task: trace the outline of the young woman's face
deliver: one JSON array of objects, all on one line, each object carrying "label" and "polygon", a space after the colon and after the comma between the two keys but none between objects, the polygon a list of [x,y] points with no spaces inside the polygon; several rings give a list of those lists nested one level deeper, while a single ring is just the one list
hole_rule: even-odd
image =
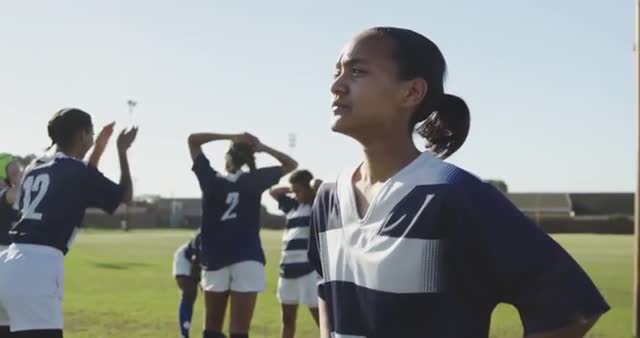
[{"label": "young woman's face", "polygon": [[84,157],[94,144],[94,133],[93,126],[89,128],[81,131],[78,135],[79,135],[78,140]]},{"label": "young woman's face", "polygon": [[296,200],[301,203],[312,203],[314,198],[313,194],[313,190],[307,185],[302,184],[298,183],[292,183],[291,186],[291,191],[292,191],[294,195]]},{"label": "young woman's face", "polygon": [[393,44],[390,40],[378,35],[370,33],[364,33],[355,38],[344,49],[340,56],[336,65],[335,79],[331,87],[333,98],[332,109],[333,113],[332,130],[355,138],[362,142],[401,128],[408,128],[410,113],[404,106],[404,97],[407,89],[404,81],[398,79],[397,72],[397,66],[391,56]]}]

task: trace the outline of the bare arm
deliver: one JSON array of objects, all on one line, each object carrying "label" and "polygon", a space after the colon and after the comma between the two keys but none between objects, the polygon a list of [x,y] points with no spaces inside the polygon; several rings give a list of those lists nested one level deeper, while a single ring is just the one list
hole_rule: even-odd
[{"label": "bare arm", "polygon": [[328,313],[327,305],[323,300],[319,298],[318,301],[319,323],[320,334],[320,338],[331,338],[331,331]]},{"label": "bare arm", "polygon": [[127,153],[128,150],[132,144],[136,137],[138,129],[137,127],[127,131],[122,131],[118,138],[118,153],[120,165],[121,174],[120,181],[120,186],[124,188],[123,202],[128,203],[132,201],[133,197],[133,186],[130,171],[129,163]]},{"label": "bare arm", "polygon": [[229,140],[234,136],[230,134],[203,133],[195,133],[188,136],[188,144],[192,160],[202,153],[202,145],[213,141],[220,140]]},{"label": "bare arm", "polygon": [[283,176],[293,171],[298,167],[298,163],[292,158],[286,154],[279,151],[261,143],[257,145],[257,151],[264,152],[272,156],[281,163],[282,167],[282,174]]},{"label": "bare arm", "polygon": [[115,122],[113,122],[103,127],[103,128],[97,137],[91,154],[88,163],[95,168],[98,168],[99,161],[103,154],[106,148],[108,142],[114,130]]},{"label": "bare arm", "polygon": [[585,336],[588,331],[592,328],[599,318],[599,316],[594,318],[589,319],[578,322],[570,326],[549,332],[533,334],[534,335],[528,335],[524,338],[581,338]]},{"label": "bare arm", "polygon": [[282,195],[283,195],[287,194],[291,192],[291,189],[288,187],[272,187],[269,191],[270,196],[275,199],[277,199]]},{"label": "bare arm", "polygon": [[196,133],[189,135],[188,142],[190,153],[193,160],[202,153],[202,145],[213,141],[222,140],[228,140],[234,142],[244,142],[254,144],[258,142],[256,137],[252,135],[247,133],[241,134],[228,134],[206,133]]}]

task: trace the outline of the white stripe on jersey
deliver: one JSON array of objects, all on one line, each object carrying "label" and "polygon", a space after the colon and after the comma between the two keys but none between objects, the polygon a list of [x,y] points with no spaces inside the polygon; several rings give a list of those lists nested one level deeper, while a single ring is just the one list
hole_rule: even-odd
[{"label": "white stripe on jersey", "polygon": [[[337,281],[349,282],[372,290],[395,293],[436,293],[444,291],[444,269],[443,265],[445,242],[441,240],[408,238],[392,238],[384,236],[376,237],[363,247],[354,242],[362,238],[359,231],[350,229],[333,229],[319,234],[321,243],[326,243],[327,247],[323,249],[323,253],[328,260],[328,264],[323,265],[324,282]],[[345,246],[341,243],[353,243],[353,246]]]},{"label": "white stripe on jersey", "polygon": [[310,228],[308,227],[295,227],[297,228],[288,229],[283,232],[283,242],[286,246],[286,242],[296,239],[308,239],[310,234]]},{"label": "white stripe on jersey", "polygon": [[308,204],[302,204],[304,205],[299,205],[297,209],[292,210],[288,213],[287,213],[286,217],[288,220],[291,219],[301,217],[307,217],[311,215],[312,210],[312,206]]},{"label": "white stripe on jersey", "polygon": [[[290,241],[297,240],[308,240],[310,235],[310,228],[308,223],[306,226],[300,226],[287,229],[284,230],[282,239],[283,243],[282,250],[281,264],[306,263],[308,262],[308,256],[306,250],[294,249],[296,250],[287,250],[287,245]],[[310,217],[312,208],[311,205],[305,204],[301,204],[296,208],[287,213],[286,217],[288,222],[294,219],[301,218],[307,218],[310,222]]]},{"label": "white stripe on jersey", "polygon": [[288,250],[290,251],[285,251],[286,255],[283,256],[281,264],[285,264],[300,263],[304,263],[308,262],[308,257],[307,250]]}]

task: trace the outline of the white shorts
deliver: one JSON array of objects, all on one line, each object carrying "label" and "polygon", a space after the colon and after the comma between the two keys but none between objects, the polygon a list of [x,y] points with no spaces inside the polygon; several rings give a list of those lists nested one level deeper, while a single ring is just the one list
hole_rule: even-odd
[{"label": "white shorts", "polygon": [[63,317],[62,304],[64,284],[64,257],[61,251],[48,246],[24,244],[11,244],[7,250],[0,252],[0,316],[5,322],[0,322],[0,326],[10,326],[10,331],[43,330],[63,330]]},{"label": "white shorts", "polygon": [[293,305],[297,304],[304,305],[314,308],[318,306],[318,275],[315,271],[302,277],[289,279],[280,277],[278,281],[278,286],[277,295],[281,304],[289,305]]},{"label": "white shorts", "polygon": [[173,263],[173,276],[186,276],[190,277],[192,274],[192,263],[185,257],[185,252],[188,246],[188,243],[178,248],[174,254]]},{"label": "white shorts", "polygon": [[213,271],[202,271],[202,277],[201,286],[204,291],[215,292],[233,291],[238,292],[260,292],[265,290],[265,278],[264,265],[256,261],[244,261]]}]

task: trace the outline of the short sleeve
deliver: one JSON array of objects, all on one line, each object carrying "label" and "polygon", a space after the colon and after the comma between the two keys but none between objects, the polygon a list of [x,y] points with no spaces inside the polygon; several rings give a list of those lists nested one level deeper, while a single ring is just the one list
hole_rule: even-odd
[{"label": "short sleeve", "polygon": [[257,169],[247,174],[247,179],[249,180],[249,184],[255,188],[260,191],[264,191],[273,186],[277,184],[282,176],[282,166],[273,166],[271,167],[265,167]]},{"label": "short sleeve", "polygon": [[278,208],[285,213],[288,213],[298,207],[299,203],[294,199],[290,197],[285,194],[283,194],[277,197],[278,207]]},{"label": "short sleeve", "polygon": [[502,193],[484,182],[472,182],[459,190],[456,211],[459,216],[460,231],[466,238],[466,246],[472,249],[474,262],[478,264],[487,272],[486,285],[493,290],[498,302],[510,303],[516,307],[522,320],[526,335],[550,331],[571,325],[581,320],[592,318],[609,310],[609,306],[587,274],[571,256],[536,224],[514,206]]},{"label": "short sleeve", "polygon": [[99,171],[95,168],[91,166],[86,166],[88,172],[86,185],[88,192],[88,202],[89,207],[99,208],[108,213],[112,214],[122,202],[124,195],[124,190],[120,185],[115,183],[107,178]]},{"label": "short sleeve", "polygon": [[211,191],[216,182],[218,182],[220,179],[217,172],[211,167],[210,162],[204,154],[200,153],[193,161],[192,171],[193,171],[197,178],[202,192],[207,193]]},{"label": "short sleeve", "polygon": [[324,277],[323,271],[321,238],[321,233],[327,230],[327,222],[331,209],[329,208],[330,204],[331,191],[334,185],[325,182],[319,189],[313,204],[312,207],[310,219],[310,231],[308,249],[308,259],[311,266],[321,277]]}]

